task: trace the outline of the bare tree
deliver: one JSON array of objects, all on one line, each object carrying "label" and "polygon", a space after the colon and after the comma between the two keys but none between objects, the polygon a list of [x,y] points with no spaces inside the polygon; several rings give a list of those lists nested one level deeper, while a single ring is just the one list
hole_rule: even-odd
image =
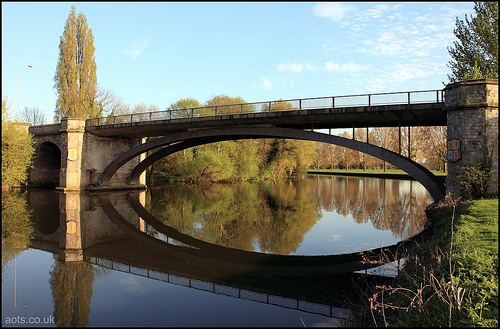
[{"label": "bare tree", "polygon": [[103,117],[117,115],[122,115],[126,114],[130,112],[130,107],[124,104],[122,97],[116,95],[113,90],[101,87],[99,87],[96,95],[96,99],[98,103],[100,109],[100,113]]},{"label": "bare tree", "polygon": [[21,120],[25,123],[29,123],[33,125],[41,125],[45,124],[46,119],[45,115],[46,114],[37,107],[32,107],[30,108],[26,107],[22,110],[21,116]]}]

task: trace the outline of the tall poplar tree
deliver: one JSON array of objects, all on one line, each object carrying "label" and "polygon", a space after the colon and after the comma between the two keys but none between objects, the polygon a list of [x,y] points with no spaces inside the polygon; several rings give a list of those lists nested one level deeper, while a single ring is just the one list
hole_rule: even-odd
[{"label": "tall poplar tree", "polygon": [[470,18],[465,15],[465,22],[457,18],[454,33],[458,40],[453,43],[453,47],[448,47],[448,51],[452,59],[447,66],[451,68],[452,74],[448,76],[450,83],[466,80],[485,78],[498,78],[498,19],[499,15],[498,8],[498,2],[480,2],[476,1],[474,7],[476,13],[475,17],[471,16]]},{"label": "tall poplar tree", "polygon": [[94,53],[95,49],[93,43],[94,40],[92,30],[88,28],[86,17],[81,13],[76,15],[74,6],[72,6],[71,11],[68,17],[63,34],[60,38],[59,51],[59,58],[54,79],[55,83],[54,87],[58,96],[55,112],[55,120],[57,121],[64,117],[71,117],[90,118],[99,116],[99,108],[96,101],[97,87],[96,65]]}]

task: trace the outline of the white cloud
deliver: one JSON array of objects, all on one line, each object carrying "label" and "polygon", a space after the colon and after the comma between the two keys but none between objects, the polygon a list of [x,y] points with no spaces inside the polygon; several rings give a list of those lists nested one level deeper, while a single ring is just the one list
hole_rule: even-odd
[{"label": "white cloud", "polygon": [[148,45],[150,43],[146,40],[145,40],[141,42],[134,42],[130,43],[129,48],[125,50],[122,52],[123,54],[132,56],[134,59],[138,57],[144,50]]},{"label": "white cloud", "polygon": [[176,93],[177,95],[177,92],[174,92],[170,93],[163,95],[159,97],[158,98],[158,99],[162,99],[170,97],[175,95]]},{"label": "white cloud", "polygon": [[272,88],[273,84],[268,78],[264,78],[262,84],[264,88],[268,90]]},{"label": "white cloud", "polygon": [[313,12],[315,16],[321,17],[325,17],[330,19],[335,22],[336,21],[340,21],[345,15],[349,11],[355,8],[340,2],[331,2],[327,3],[320,3],[313,7]]},{"label": "white cloud", "polygon": [[139,284],[136,280],[136,279],[130,276],[127,277],[122,279],[118,279],[118,283],[125,285],[126,290],[131,293],[136,293],[143,294],[144,292],[144,290]]},{"label": "white cloud", "polygon": [[310,71],[314,72],[318,70],[318,68],[316,66],[308,64],[306,64],[305,68]]},{"label": "white cloud", "polygon": [[329,238],[334,241],[340,241],[343,237],[342,235],[336,234],[333,234],[329,235]]},{"label": "white cloud", "polygon": [[343,64],[341,65],[337,63],[330,62],[326,62],[325,65],[325,69],[328,71],[350,72],[358,72],[367,70],[371,68],[371,65],[360,65],[352,63]]},{"label": "white cloud", "polygon": [[292,71],[298,73],[300,73],[303,69],[303,68],[302,64],[292,63],[287,63],[283,64],[279,64],[277,68],[281,71]]}]

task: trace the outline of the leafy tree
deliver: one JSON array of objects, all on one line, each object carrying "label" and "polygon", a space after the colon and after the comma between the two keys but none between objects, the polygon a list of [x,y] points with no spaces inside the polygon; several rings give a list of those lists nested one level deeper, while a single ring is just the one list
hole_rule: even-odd
[{"label": "leafy tree", "polygon": [[19,186],[27,180],[28,176],[27,172],[32,163],[32,160],[34,152],[33,142],[31,137],[26,128],[17,123],[12,122],[9,118],[8,109],[7,98],[2,99],[2,185],[15,186]]},{"label": "leafy tree", "polygon": [[224,95],[218,95],[207,101],[206,105],[212,107],[217,106],[217,115],[225,115],[236,114],[241,113],[241,104],[247,103],[240,97],[231,97]]},{"label": "leafy tree", "polygon": [[176,102],[171,104],[167,109],[167,110],[171,111],[171,117],[174,118],[185,118],[190,117],[191,113],[189,109],[197,108],[201,107],[200,103],[195,99],[191,98],[183,98]]},{"label": "leafy tree", "polygon": [[[238,140],[219,142],[197,146],[171,155],[155,163],[151,172],[161,172],[169,176],[173,176],[183,180],[192,181],[221,181],[248,180],[258,175],[259,166],[258,149],[258,143],[254,140]],[[210,112],[217,105],[218,114],[230,114],[233,108],[241,109],[241,105],[233,105],[246,103],[241,98],[218,95],[207,101],[206,105],[201,107],[197,100],[190,98],[182,99],[170,105],[168,110],[172,111],[172,118],[182,118],[205,115],[204,111]]]},{"label": "leafy tree", "polygon": [[57,121],[64,117],[71,117],[92,118],[102,115],[102,106],[98,106],[96,98],[97,92],[97,86],[96,65],[94,53],[95,49],[93,44],[94,38],[92,34],[92,30],[88,28],[86,17],[81,13],[76,15],[74,6],[72,6],[70,14],[67,20],[64,32],[60,39],[59,50],[59,57],[54,78],[55,83],[54,87],[58,96],[55,112],[55,120]]},{"label": "leafy tree", "polygon": [[456,18],[456,29],[454,29],[454,33],[458,40],[453,43],[453,47],[448,47],[448,51],[452,59],[447,66],[451,68],[452,74],[447,76],[450,83],[471,79],[486,78],[498,78],[498,2],[482,2],[476,1],[474,7],[476,13],[475,17],[465,15],[465,22]]}]

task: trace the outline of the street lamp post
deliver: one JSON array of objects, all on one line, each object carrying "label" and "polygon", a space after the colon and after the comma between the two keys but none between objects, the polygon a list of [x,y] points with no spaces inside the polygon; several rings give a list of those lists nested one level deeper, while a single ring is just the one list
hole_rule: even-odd
[{"label": "street lamp post", "polygon": [[[24,64],[19,66],[19,77],[18,94],[18,106],[17,121],[20,122],[19,114],[20,100],[20,89],[21,73],[21,67],[27,64]],[[28,64],[27,66],[31,68],[33,68],[33,66]]]}]

